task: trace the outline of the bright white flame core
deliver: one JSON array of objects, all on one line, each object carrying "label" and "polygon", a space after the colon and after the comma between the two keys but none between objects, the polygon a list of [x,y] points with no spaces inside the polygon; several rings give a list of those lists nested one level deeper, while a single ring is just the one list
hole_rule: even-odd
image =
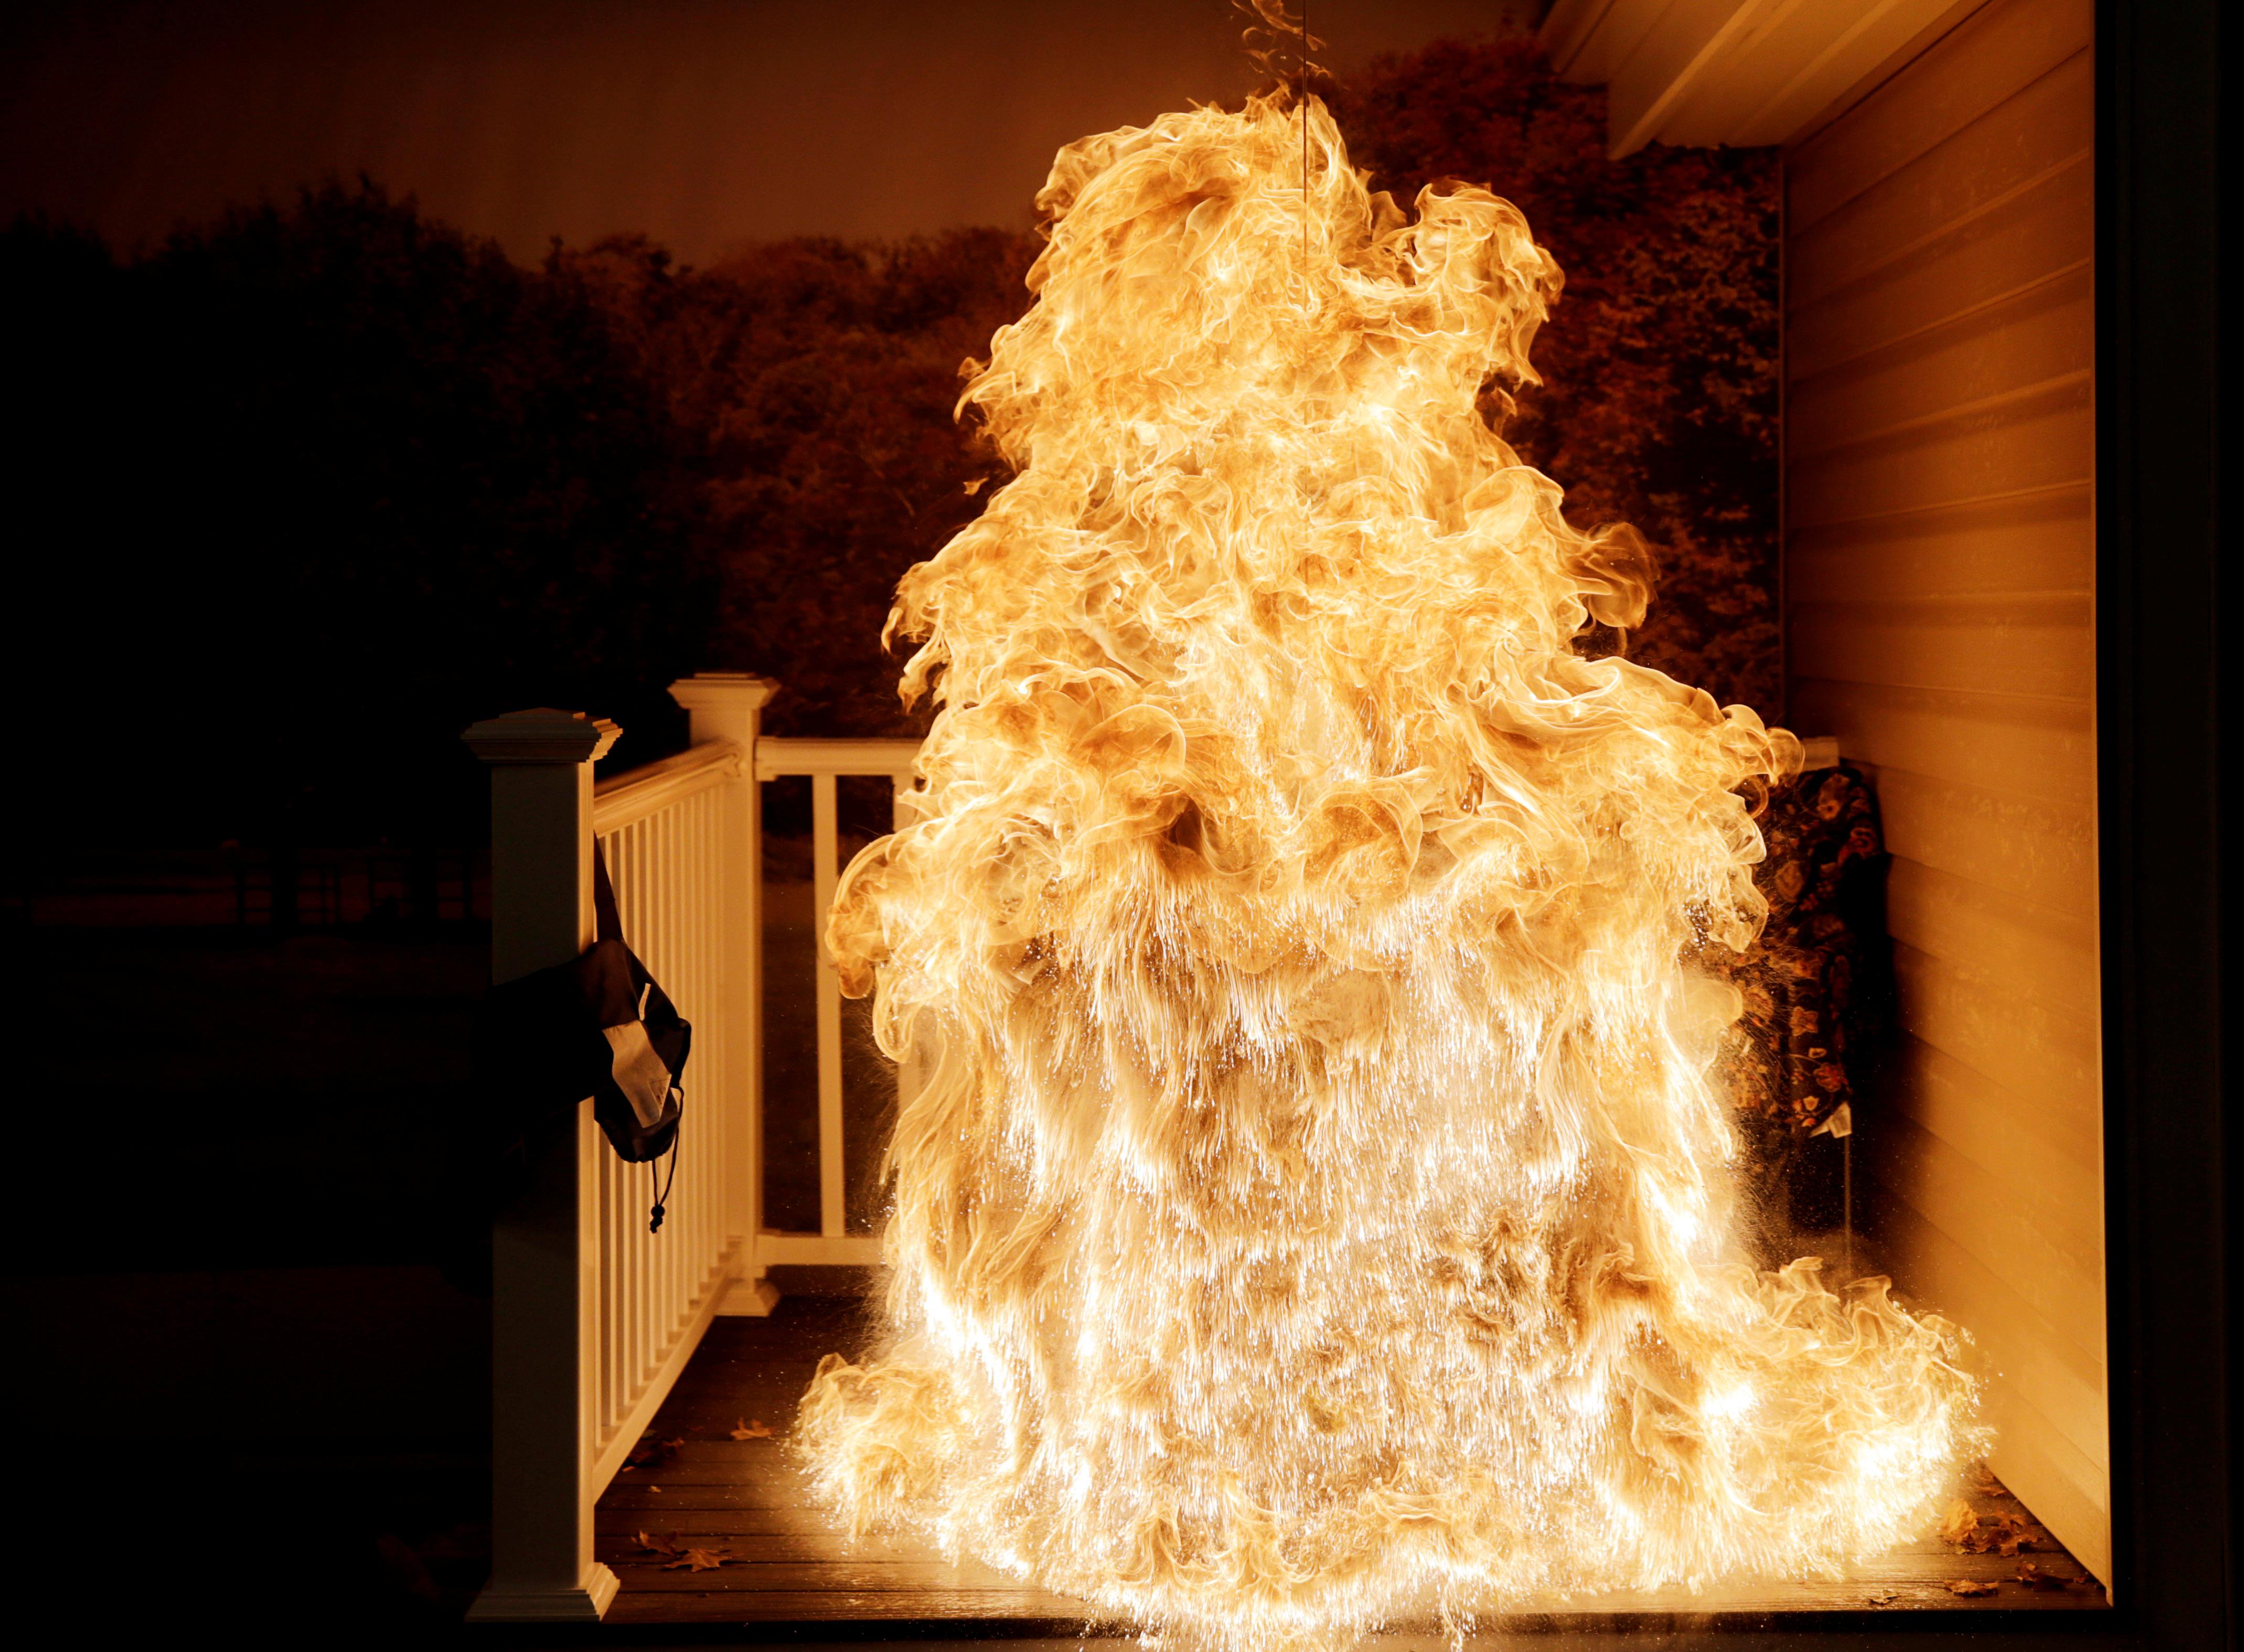
[{"label": "bright white flame core", "polygon": [[828,928],[849,991],[875,988],[882,1045],[931,1069],[902,1108],[893,1144],[891,1345],[863,1368],[829,1360],[806,1401],[799,1439],[821,1489],[857,1529],[893,1521],[1190,1640],[1242,1648],[1298,1641],[1430,1610],[1458,1618],[1528,1595],[1828,1568],[1927,1521],[1970,1430],[1951,1329],[1893,1307],[1878,1283],[1835,1297],[1808,1263],[1756,1277],[1730,1239],[1729,1128],[1708,1067],[1737,1002],[1692,967],[1699,947],[1746,945],[1762,918],[1749,873],[1761,840],[1736,789],[1796,759],[1791,737],[1652,671],[1573,651],[1586,619],[1632,624],[1644,598],[1632,540],[1569,529],[1555,483],[1521,465],[1476,407],[1490,373],[1528,377],[1527,347],[1560,278],[1514,207],[1473,188],[1422,197],[1416,223],[1363,187],[1324,108],[1312,100],[1306,233],[1299,111],[1274,101],[1170,116],[1063,151],[1042,200],[1055,219],[1027,318],[1002,332],[967,394],[1020,474],[900,595],[897,628],[928,638],[906,676],[941,700],[909,821],[851,866]]}]

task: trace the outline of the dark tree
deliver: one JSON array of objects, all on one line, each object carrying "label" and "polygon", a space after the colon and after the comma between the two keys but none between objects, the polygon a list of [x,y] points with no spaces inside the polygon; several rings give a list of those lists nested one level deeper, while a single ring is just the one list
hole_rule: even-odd
[{"label": "dark tree", "polygon": [[[554,252],[533,269],[363,182],[231,214],[125,265],[67,229],[21,222],[0,238],[16,428],[8,452],[24,637],[7,659],[24,725],[17,761],[62,777],[41,834],[169,840],[473,839],[483,780],[455,738],[471,718],[540,701],[614,714],[630,731],[622,761],[659,756],[683,732],[662,687],[695,668],[754,669],[781,679],[774,731],[850,735],[913,732],[880,637],[897,579],[970,518],[1001,467],[955,410],[963,363],[1025,307],[1034,237],[972,228],[885,246],[791,239],[694,272],[639,238]],[[1558,84],[1531,40],[1497,39],[1382,61],[1332,95],[1355,158],[1403,201],[1446,177],[1487,183],[1519,205],[1568,273],[1566,292],[1535,351],[1547,384],[1523,393],[1507,434],[1564,486],[1578,522],[1632,521],[1660,546],[1660,590],[1629,652],[1725,699],[1781,710],[1775,602],[1776,165],[1767,152],[1653,150],[1607,160],[1602,91]]]},{"label": "dark tree", "polygon": [[897,581],[911,564],[933,555],[979,508],[978,494],[1001,469],[970,427],[954,419],[964,361],[1029,303],[1023,279],[1038,247],[1031,236],[969,228],[886,246],[801,239],[751,249],[705,272],[675,272],[661,252],[635,239],[610,242],[559,263],[607,294],[673,392],[680,423],[691,430],[709,532],[720,548],[725,583],[713,650],[724,664],[771,674],[784,685],[767,718],[776,732],[866,735],[916,732],[925,718],[906,714],[895,691],[899,663],[879,641]]},{"label": "dark tree", "polygon": [[1584,528],[1618,519],[1635,524],[1659,549],[1661,577],[1647,624],[1627,642],[1631,657],[1773,718],[1782,711],[1778,601],[1779,169],[1774,150],[1647,148],[1619,161],[1607,158],[1605,90],[1559,83],[1530,37],[1438,43],[1409,57],[1383,58],[1332,93],[1354,159],[1407,206],[1422,187],[1453,179],[1487,185],[1517,206],[1566,273],[1565,293],[1533,348],[1544,385],[1524,391],[1505,433],[1526,458],[1566,488],[1568,515]]},{"label": "dark tree", "polygon": [[[310,190],[287,206],[240,210],[121,269],[82,237],[18,225],[2,257],[29,423],[11,489],[33,530],[30,644],[11,657],[16,699],[46,744],[33,752],[74,777],[71,831],[128,837],[274,841],[470,833],[481,779],[456,739],[466,719],[540,701],[632,713],[626,727],[666,728],[654,698],[671,678],[704,664],[718,581],[684,434],[663,385],[599,293],[561,263],[536,272],[364,184]],[[133,755],[121,765],[103,749],[121,737]]]}]

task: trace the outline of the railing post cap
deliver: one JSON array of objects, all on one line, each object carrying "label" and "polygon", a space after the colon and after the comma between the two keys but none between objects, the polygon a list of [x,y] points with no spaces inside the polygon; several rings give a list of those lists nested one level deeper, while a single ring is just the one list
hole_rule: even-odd
[{"label": "railing post cap", "polygon": [[674,701],[685,709],[727,707],[754,711],[768,702],[781,686],[774,680],[751,673],[704,671],[673,683],[668,691]]},{"label": "railing post cap", "polygon": [[489,764],[515,765],[574,764],[596,760],[608,752],[622,732],[613,721],[555,708],[537,708],[508,713],[476,723],[463,732],[462,738],[479,759]]}]

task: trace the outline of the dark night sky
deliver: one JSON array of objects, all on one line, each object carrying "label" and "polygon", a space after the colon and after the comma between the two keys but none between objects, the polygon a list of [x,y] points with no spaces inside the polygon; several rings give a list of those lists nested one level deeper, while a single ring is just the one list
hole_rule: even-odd
[{"label": "dark night sky", "polygon": [[[179,221],[327,176],[365,172],[441,217],[497,238],[519,259],[537,256],[552,234],[578,244],[618,230],[643,230],[697,263],[742,241],[809,233],[884,237],[960,223],[1024,224],[1054,150],[1071,138],[1247,89],[1250,77],[1228,0],[1107,0],[1106,4],[896,0],[301,0],[287,3],[47,0],[0,24],[0,218],[30,208],[91,226],[126,250],[150,244]],[[1312,0],[1312,22],[1335,68],[1537,12],[1535,0]]]}]

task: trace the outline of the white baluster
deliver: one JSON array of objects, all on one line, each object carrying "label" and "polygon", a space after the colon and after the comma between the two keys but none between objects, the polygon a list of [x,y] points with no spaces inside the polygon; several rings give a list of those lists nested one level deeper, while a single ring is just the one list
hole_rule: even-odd
[{"label": "white baluster", "polygon": [[836,777],[828,772],[813,775],[814,917],[818,973],[816,983],[816,1024],[821,1234],[829,1240],[845,1234],[845,1179],[841,995],[838,973],[826,942],[825,931],[838,880],[838,816]]}]

